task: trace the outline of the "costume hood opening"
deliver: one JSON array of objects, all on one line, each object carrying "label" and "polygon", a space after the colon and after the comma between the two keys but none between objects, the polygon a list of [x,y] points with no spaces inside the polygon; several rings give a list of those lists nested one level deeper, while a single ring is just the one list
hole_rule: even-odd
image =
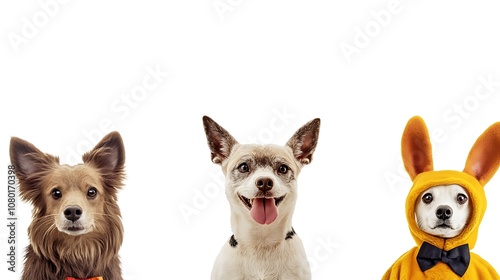
[{"label": "costume hood opening", "polygon": [[[475,178],[463,172],[453,171],[430,171],[419,174],[416,178],[407,198],[406,203],[406,215],[410,231],[418,246],[420,246],[424,241],[447,251],[461,245],[468,244],[470,249],[474,247],[477,239],[478,229],[486,209],[486,199],[483,187],[479,183]],[[415,215],[415,207],[417,200],[419,200],[423,192],[432,187],[440,185],[451,185],[453,184],[459,185],[466,189],[469,195],[469,201],[471,208],[470,216],[464,228],[460,234],[452,238],[446,238],[435,236],[423,231],[418,227]]]}]

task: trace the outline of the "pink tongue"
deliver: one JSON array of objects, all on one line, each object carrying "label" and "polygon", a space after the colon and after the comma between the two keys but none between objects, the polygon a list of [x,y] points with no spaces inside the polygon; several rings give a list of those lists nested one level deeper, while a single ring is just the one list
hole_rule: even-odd
[{"label": "pink tongue", "polygon": [[252,209],[251,207],[250,213],[252,217],[257,223],[262,224],[271,224],[277,218],[278,214],[278,210],[275,204],[274,198],[268,198],[270,199],[262,198],[256,198],[253,202]]}]

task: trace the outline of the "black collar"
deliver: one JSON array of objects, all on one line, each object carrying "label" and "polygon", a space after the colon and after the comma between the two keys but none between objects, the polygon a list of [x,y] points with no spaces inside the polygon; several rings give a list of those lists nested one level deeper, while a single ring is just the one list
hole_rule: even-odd
[{"label": "black collar", "polygon": [[[233,234],[230,238],[229,241],[229,245],[234,248],[238,245],[238,243]],[[292,228],[291,231],[287,232],[286,237],[285,235],[285,240],[292,239],[295,234],[296,236],[296,233],[292,226]]]}]

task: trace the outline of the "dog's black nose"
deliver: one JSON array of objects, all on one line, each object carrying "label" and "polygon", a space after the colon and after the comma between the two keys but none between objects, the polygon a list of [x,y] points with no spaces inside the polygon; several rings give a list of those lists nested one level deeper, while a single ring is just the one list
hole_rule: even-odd
[{"label": "dog's black nose", "polygon": [[446,220],[452,217],[453,213],[453,211],[451,207],[446,205],[442,205],[441,207],[440,205],[436,211],[436,215],[438,219]]},{"label": "dog's black nose", "polygon": [[65,218],[73,222],[77,221],[81,216],[83,212],[83,210],[78,206],[69,206],[71,207],[67,207],[64,211]]},{"label": "dog's black nose", "polygon": [[256,185],[258,189],[264,193],[272,189],[274,184],[273,180],[271,178],[267,177],[261,177],[256,180]]}]

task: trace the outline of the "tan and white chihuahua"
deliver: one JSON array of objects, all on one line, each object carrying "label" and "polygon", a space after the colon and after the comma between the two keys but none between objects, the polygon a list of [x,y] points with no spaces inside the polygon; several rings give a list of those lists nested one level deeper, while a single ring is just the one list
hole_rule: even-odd
[{"label": "tan and white chihuahua", "polygon": [[321,119],[315,119],[302,126],[290,139],[285,146],[249,144],[239,144],[228,132],[209,117],[203,116],[203,122],[213,162],[220,165],[226,178],[226,194],[231,210],[231,225],[233,234],[220,251],[213,268],[211,279],[216,280],[256,279],[260,280],[269,279],[304,280],[311,279],[309,264],[301,241],[292,227],[292,219],[297,197],[297,178],[303,166],[311,162],[318,138]]}]

